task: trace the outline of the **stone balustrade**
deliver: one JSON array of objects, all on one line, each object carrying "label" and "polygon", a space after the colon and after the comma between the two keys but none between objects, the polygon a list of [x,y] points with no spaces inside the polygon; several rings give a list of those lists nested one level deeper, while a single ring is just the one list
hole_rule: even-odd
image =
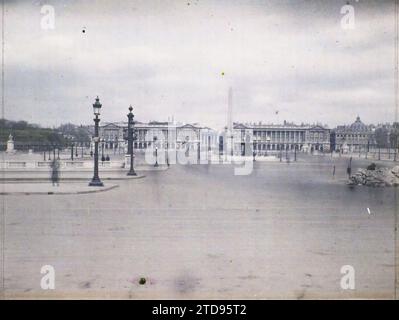
[{"label": "stone balustrade", "polygon": [[[17,170],[40,169],[44,169],[49,170],[51,167],[52,161],[0,161],[0,169],[7,170]],[[91,169],[94,165],[93,161],[79,161],[63,160],[59,160],[59,164],[60,170],[65,169],[65,170],[72,169],[70,170],[79,169]],[[99,161],[99,168],[122,168],[124,165],[124,161]]]}]

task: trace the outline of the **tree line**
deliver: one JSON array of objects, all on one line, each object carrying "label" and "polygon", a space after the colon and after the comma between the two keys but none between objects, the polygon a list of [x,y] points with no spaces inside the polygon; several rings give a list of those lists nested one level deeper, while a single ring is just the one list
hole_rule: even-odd
[{"label": "tree line", "polygon": [[398,122],[394,122],[392,126],[388,127],[387,126],[383,126],[376,128],[374,133],[377,146],[377,147],[384,148],[398,148],[399,138],[399,124]]},{"label": "tree line", "polygon": [[5,150],[10,133],[13,137],[15,150],[25,150],[32,149],[35,151],[49,150],[51,148],[58,148],[62,149],[67,147],[73,143],[83,143],[88,144],[90,141],[90,131],[85,127],[72,124],[63,124],[56,128],[44,128],[39,125],[26,122],[27,121],[15,121],[3,119],[0,119],[0,149]]}]

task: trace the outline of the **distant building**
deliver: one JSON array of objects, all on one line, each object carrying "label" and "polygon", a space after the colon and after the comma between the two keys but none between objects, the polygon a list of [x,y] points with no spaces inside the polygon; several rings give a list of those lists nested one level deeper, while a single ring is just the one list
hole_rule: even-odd
[{"label": "distant building", "polygon": [[[284,121],[284,124],[242,123],[235,123],[225,127],[220,136],[215,130],[198,124],[184,124],[172,122],[164,122],[152,121],[145,123],[136,121],[134,126],[135,134],[134,149],[143,150],[154,146],[165,149],[186,149],[193,150],[199,147],[201,151],[216,149],[223,153],[245,154],[245,147],[249,144],[247,140],[250,136],[251,151],[258,155],[265,154],[269,151],[294,150],[305,152],[329,152],[333,150],[348,152],[363,150],[376,145],[376,128],[372,125],[365,125],[358,116],[352,125],[341,125],[331,131],[326,125],[316,124],[297,124]],[[127,153],[127,122],[113,122],[111,123],[104,123],[99,127],[100,146],[107,150],[111,150],[115,153]],[[381,130],[389,130],[388,125],[381,126]],[[384,141],[390,137],[384,137]]]},{"label": "distant building", "polygon": [[[134,141],[134,148],[140,150],[155,146],[166,149],[177,149],[184,148],[193,149],[199,146],[201,150],[210,150],[211,146],[217,144],[217,133],[212,129],[195,124],[180,124],[165,122],[152,121],[145,123],[136,121],[134,125],[135,140]],[[123,153],[127,152],[127,122],[114,122],[101,124],[99,129],[100,145],[103,145],[105,150],[113,150],[114,153]]]},{"label": "distant building", "polygon": [[371,145],[374,145],[375,143],[374,131],[375,129],[373,125],[367,125],[362,122],[358,116],[355,121],[355,122],[350,125],[345,125],[337,126],[337,128],[332,131],[333,138],[331,139],[335,141],[334,149],[343,153],[355,151],[363,150]]},{"label": "distant building", "polygon": [[244,138],[245,132],[249,132],[252,136],[253,146],[253,151],[257,154],[263,154],[268,151],[279,150],[294,150],[295,148],[300,151],[308,152],[319,151],[330,152],[330,131],[327,127],[320,125],[298,125],[291,123],[284,122],[284,124],[244,124],[238,123],[234,124],[235,138],[234,137],[235,150],[239,149],[243,154],[244,152],[243,148],[245,144]]}]

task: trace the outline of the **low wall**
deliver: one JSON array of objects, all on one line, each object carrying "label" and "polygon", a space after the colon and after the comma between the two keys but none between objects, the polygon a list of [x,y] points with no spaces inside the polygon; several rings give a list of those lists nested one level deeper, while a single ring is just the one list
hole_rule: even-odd
[{"label": "low wall", "polygon": [[[2,161],[0,164],[0,169],[50,169],[51,167],[52,161]],[[94,167],[93,161],[73,161],[69,160],[67,161],[63,160],[59,160],[60,169],[89,169]],[[120,168],[124,167],[124,161],[99,161],[99,168]]]}]

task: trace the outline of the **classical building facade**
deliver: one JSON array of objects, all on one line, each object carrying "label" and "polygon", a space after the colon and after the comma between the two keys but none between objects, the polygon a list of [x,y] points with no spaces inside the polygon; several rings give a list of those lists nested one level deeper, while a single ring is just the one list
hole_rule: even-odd
[{"label": "classical building facade", "polygon": [[244,153],[245,140],[245,136],[250,136],[253,144],[253,151],[257,154],[265,154],[269,151],[284,150],[294,150],[295,148],[299,151],[310,152],[317,151],[326,152],[330,151],[330,130],[324,126],[318,125],[297,125],[285,122],[283,125],[269,124],[264,124],[260,123],[251,125],[238,123],[234,123],[234,151]]},{"label": "classical building facade", "polygon": [[[189,149],[200,148],[200,150],[210,150],[212,146],[217,144],[217,133],[210,128],[201,126],[197,124],[179,124],[173,123],[152,121],[148,123],[144,123],[136,121],[134,125],[134,149],[141,150],[151,147],[156,147],[160,149],[178,149],[182,148]],[[99,127],[100,146],[109,152],[118,153],[126,153],[127,149],[127,122],[115,122],[111,123],[104,123]]]},{"label": "classical building facade", "polygon": [[334,149],[344,153],[354,151],[364,150],[364,148],[368,148],[376,143],[374,134],[375,128],[373,125],[365,125],[358,116],[355,121],[350,125],[345,125],[337,126],[337,128],[332,131],[332,141],[334,141]]},{"label": "classical building facade", "polygon": [[[249,142],[253,153],[263,155],[269,152],[284,150],[295,150],[305,152],[329,152],[333,150],[342,152],[361,151],[376,145],[376,127],[372,125],[365,125],[358,116],[351,125],[343,125],[331,130],[326,126],[318,124],[314,125],[304,124],[298,125],[293,123],[273,124],[252,123],[252,124],[235,123],[218,132],[210,128],[196,124],[186,124],[170,122],[163,122],[153,121],[146,123],[136,121],[134,127],[135,136],[134,147],[137,151],[149,148],[170,149],[179,149],[207,151],[217,150],[221,153],[246,154],[245,149]],[[127,122],[102,123],[99,128],[100,142],[100,148],[104,148],[109,153],[127,153]]]}]

